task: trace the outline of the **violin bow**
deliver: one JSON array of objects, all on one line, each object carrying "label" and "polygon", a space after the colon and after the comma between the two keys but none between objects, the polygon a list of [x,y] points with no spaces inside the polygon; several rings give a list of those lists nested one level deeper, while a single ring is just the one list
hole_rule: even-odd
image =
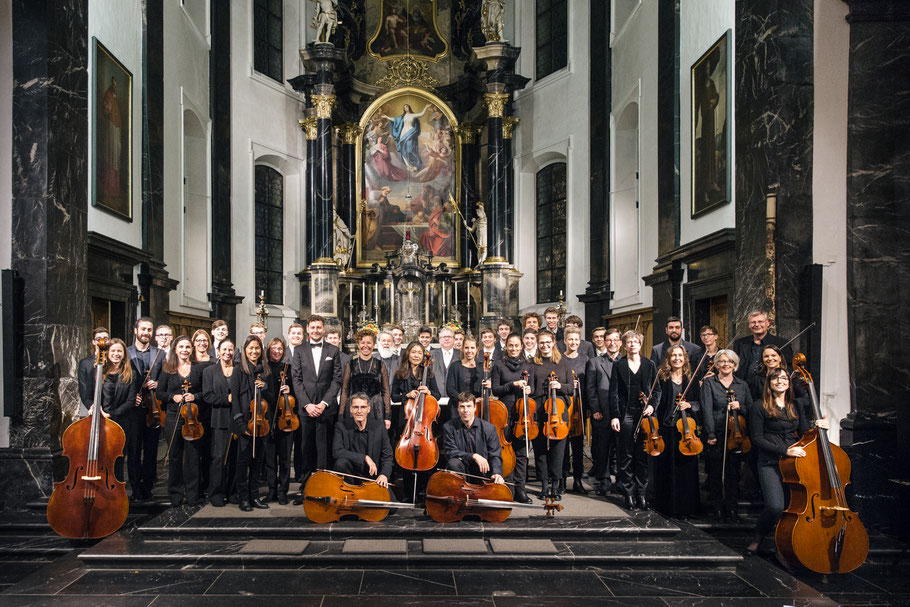
[{"label": "violin bow", "polygon": [[[471,474],[463,472],[458,472],[453,470],[445,469],[440,469],[440,471],[454,474],[466,477],[470,477],[482,480],[489,482],[493,481],[489,478],[485,477]],[[515,487],[515,483],[504,482],[505,485],[511,486]]]},{"label": "violin bow", "polygon": [[692,373],[689,382],[686,387],[680,395],[677,401],[677,404],[674,410],[674,414],[679,408],[679,404],[678,403],[684,400],[689,388],[691,387],[696,377],[698,372],[702,366],[707,357],[707,352],[705,351],[698,365]]},{"label": "violin bow", "polygon": [[813,322],[802,330],[795,336],[784,344],[785,345],[780,346],[780,350],[782,350],[788,346],[805,333],[815,326],[817,322]]},{"label": "violin bow", "polygon": [[728,438],[729,419],[731,411],[730,404],[734,395],[732,388],[726,390],[727,400],[726,415],[724,425],[723,455],[722,468],[722,498],[725,498],[725,475],[727,450],[726,446]]},{"label": "violin bow", "polygon": [[[174,441],[176,437],[176,434],[179,424],[176,422],[180,420],[175,420],[174,430],[173,431],[170,439],[167,445],[166,456],[163,463],[167,464],[168,463]],[[185,380],[182,387],[184,396],[184,399],[189,389],[189,383]],[[180,413],[180,408],[178,406],[177,417],[179,417]],[[182,400],[181,403],[181,407],[185,405],[185,400]]]},{"label": "violin bow", "polygon": [[[319,469],[318,472],[324,472],[341,476],[369,482],[376,482],[376,478],[368,478],[346,473],[339,472],[333,470]],[[387,485],[391,487],[398,486],[393,483],[389,482]]]}]

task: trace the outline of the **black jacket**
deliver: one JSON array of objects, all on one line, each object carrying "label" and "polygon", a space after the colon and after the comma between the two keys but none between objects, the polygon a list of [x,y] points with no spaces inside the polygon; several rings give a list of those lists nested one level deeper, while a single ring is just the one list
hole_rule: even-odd
[{"label": "black jacket", "polygon": [[121,381],[121,374],[109,374],[102,385],[102,399],[101,403],[103,411],[107,413],[115,420],[124,418],[131,413],[137,410],[136,405],[136,398],[142,378],[133,367],[131,381],[125,383]]},{"label": "black jacket", "polygon": [[756,448],[758,465],[772,465],[776,467],[780,458],[786,455],[787,448],[797,442],[802,435],[808,430],[809,425],[801,407],[795,406],[797,418],[781,417],[770,417],[761,404],[757,403],[752,409],[749,419],[749,432],[752,443]]},{"label": "black jacket", "polygon": [[[629,406],[636,410],[642,408],[638,394],[630,394],[630,371],[628,358],[622,358],[613,364],[609,389],[610,415],[611,419],[623,419]],[[640,372],[641,390],[647,394],[657,374],[657,367],[652,361],[641,356]],[[661,397],[661,387],[658,381],[648,403],[656,409]]]},{"label": "black jacket", "polygon": [[194,363],[188,376],[183,378],[177,371],[173,374],[162,372],[158,379],[158,386],[156,392],[159,399],[166,408],[169,414],[178,412],[178,403],[174,402],[173,397],[183,392],[182,384],[186,380],[190,383],[189,391],[194,397],[194,401],[200,409],[204,409],[202,374],[204,367]]},{"label": "black jacket", "polygon": [[[701,406],[703,411],[705,432],[709,440],[715,438],[719,434],[723,434],[726,421],[728,399],[726,389],[715,375],[704,380],[700,392]],[[748,387],[745,381],[734,376],[730,387],[734,392],[735,398],[740,404],[740,414],[749,419],[753,405],[753,401]]]},{"label": "black jacket", "polygon": [[502,474],[502,468],[501,447],[495,427],[490,423],[478,418],[474,419],[473,425],[480,424],[480,430],[478,438],[475,443],[473,452],[468,452],[464,437],[464,433],[460,430],[465,426],[459,416],[446,422],[443,426],[443,445],[442,450],[446,460],[454,458],[460,459],[466,463],[470,461],[475,453],[486,459],[490,466],[490,474]]},{"label": "black jacket", "polygon": [[481,384],[483,377],[482,363],[472,368],[463,367],[461,360],[452,363],[449,368],[446,380],[446,394],[450,399],[449,404],[453,405],[453,411],[457,406],[458,395],[464,391],[469,391],[476,397],[481,396]]},{"label": "black jacket", "polygon": [[300,414],[305,414],[304,409],[307,404],[315,404],[326,403],[326,408],[318,420],[324,423],[335,420],[331,418],[338,413],[338,405],[337,398],[341,387],[342,373],[342,363],[339,348],[323,341],[320,366],[318,376],[315,370],[311,345],[307,341],[299,346],[295,348],[291,369],[293,388]]},{"label": "black jacket", "polygon": [[80,360],[78,364],[78,386],[80,401],[86,408],[90,408],[93,404],[94,399],[95,379],[95,371],[94,367],[95,357],[87,357]]},{"label": "black jacket", "polygon": [[354,450],[356,425],[353,419],[349,417],[343,417],[335,423],[334,438],[332,442],[333,459],[345,458],[354,461],[364,461],[365,456],[369,456],[377,466],[379,475],[384,475],[390,479],[393,468],[393,452],[384,423],[379,420],[368,417],[366,426],[367,438],[367,453],[360,453]]},{"label": "black jacket", "polygon": [[[675,394],[680,393],[685,389],[689,382],[689,378],[684,376],[681,385],[673,384],[671,379],[660,380],[661,398],[655,411],[659,424],[663,426],[672,426],[682,416],[676,408]],[[698,424],[701,419],[700,412],[701,408],[698,398],[697,385],[692,385],[684,400],[690,404],[691,408],[687,410],[687,417],[692,417]]]},{"label": "black jacket", "polygon": [[[402,380],[397,373],[393,379],[391,390],[391,400],[395,402],[401,402],[403,405],[408,399],[407,394],[411,391],[417,389],[420,385],[422,377],[415,377],[411,375]],[[432,377],[428,377],[427,384],[431,395],[438,400],[441,397],[436,383]]]},{"label": "black jacket", "polygon": [[[203,372],[203,399],[211,409],[211,427],[215,429],[225,429],[230,428],[231,416],[231,403],[228,398],[230,394],[230,378],[224,376],[220,363],[205,368]],[[241,373],[239,368],[235,366],[231,376]]]},{"label": "black jacket", "polygon": [[619,355],[615,361],[603,356],[595,356],[588,359],[585,371],[585,386],[586,406],[591,415],[600,412],[605,420],[610,420],[609,392],[612,369],[616,361],[620,360],[623,356]]},{"label": "black jacket", "polygon": [[[762,362],[760,356],[757,360],[753,360],[752,347],[753,337],[750,335],[738,339],[733,342],[732,350],[740,357],[740,362],[738,367],[734,374],[738,377],[747,380],[756,373],[758,365]],[[761,342],[761,346],[771,345],[775,345],[779,347],[783,346],[786,342],[783,338],[767,333]],[[780,352],[788,362],[792,361],[792,349],[788,346]]]},{"label": "black jacket", "polygon": [[[255,382],[257,373],[261,373],[261,365],[256,365],[251,375],[245,374],[240,366],[236,367],[230,379],[231,405],[231,420],[235,427],[238,421],[245,425],[251,417],[251,409],[250,404],[255,394]],[[275,404],[274,395],[271,389],[270,377],[263,378],[265,385],[260,392],[260,397],[269,404],[269,413]]]}]

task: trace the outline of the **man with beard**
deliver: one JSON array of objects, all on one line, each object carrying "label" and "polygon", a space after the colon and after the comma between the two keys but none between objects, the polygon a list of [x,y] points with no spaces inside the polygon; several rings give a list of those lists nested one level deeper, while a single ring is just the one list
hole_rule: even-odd
[{"label": "man with beard", "polygon": [[693,370],[700,360],[703,352],[699,346],[686,340],[682,339],[683,327],[679,317],[671,316],[667,318],[665,330],[667,339],[660,343],[652,347],[650,359],[659,367],[670,347],[677,345],[682,345],[686,351],[693,369]]}]

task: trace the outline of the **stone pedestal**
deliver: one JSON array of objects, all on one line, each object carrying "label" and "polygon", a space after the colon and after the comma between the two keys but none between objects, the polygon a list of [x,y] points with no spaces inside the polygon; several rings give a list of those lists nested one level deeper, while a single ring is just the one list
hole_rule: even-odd
[{"label": "stone pedestal", "polygon": [[495,327],[499,320],[505,318],[512,318],[518,316],[518,280],[522,275],[503,259],[504,258],[488,258],[480,268],[481,274],[481,289],[483,306],[481,312],[480,326],[488,326]]},{"label": "stone pedestal", "polygon": [[303,273],[304,288],[308,290],[308,295],[305,299],[309,304],[307,310],[301,309],[301,317],[304,318],[312,313],[325,317],[326,325],[340,328],[340,313],[338,297],[340,267],[330,258],[319,258]]}]

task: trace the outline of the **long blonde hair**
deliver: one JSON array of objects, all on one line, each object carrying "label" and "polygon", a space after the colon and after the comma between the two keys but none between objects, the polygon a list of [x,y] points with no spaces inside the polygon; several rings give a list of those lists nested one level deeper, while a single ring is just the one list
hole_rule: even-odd
[{"label": "long blonde hair", "polygon": [[[119,371],[121,383],[130,383],[132,380],[132,367],[126,345],[124,341],[118,338],[112,338],[108,350],[115,345],[119,345],[123,348],[124,355],[121,361]],[[107,376],[113,372],[113,364],[108,357],[103,366],[103,379],[107,380]]]}]

